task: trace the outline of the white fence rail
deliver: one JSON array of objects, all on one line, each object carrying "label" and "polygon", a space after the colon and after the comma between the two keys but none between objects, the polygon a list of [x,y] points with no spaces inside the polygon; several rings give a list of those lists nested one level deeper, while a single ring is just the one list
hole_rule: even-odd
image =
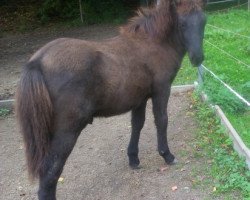
[{"label": "white fence rail", "polygon": [[206,70],[208,72],[216,79],[224,86],[232,93],[240,100],[244,103],[249,107],[250,107],[250,102],[248,101],[237,92],[230,86],[219,78],[216,74],[209,69],[203,65],[200,65],[198,69],[199,83],[202,83],[203,81],[204,70]]},{"label": "white fence rail", "polygon": [[237,1],[239,4],[239,0],[222,0],[218,1],[208,1],[207,5],[208,3],[208,5],[217,4],[224,3]]}]

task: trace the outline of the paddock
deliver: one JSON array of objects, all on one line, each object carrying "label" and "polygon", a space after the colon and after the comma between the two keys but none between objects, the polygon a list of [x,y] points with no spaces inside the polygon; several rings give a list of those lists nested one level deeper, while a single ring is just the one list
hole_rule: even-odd
[{"label": "paddock", "polygon": [[[169,145],[179,161],[177,165],[166,166],[162,158],[158,155],[156,141],[156,133],[150,100],[147,106],[146,122],[142,132],[140,147],[141,170],[131,170],[128,165],[126,151],[130,135],[130,114],[107,118],[95,119],[92,125],[88,126],[81,134],[74,149],[65,166],[61,181],[59,182],[57,195],[58,199],[112,200],[153,199],[157,200],[172,199],[176,200],[189,199],[201,199],[212,198],[213,186],[200,186],[200,182],[212,179],[204,175],[204,168],[208,159],[197,156],[195,143],[195,134],[199,129],[197,121],[194,117],[191,108],[190,93],[172,93],[169,104]],[[110,26],[92,26],[87,28],[81,28],[70,30],[62,30],[58,32],[52,32],[42,31],[38,33],[25,34],[20,36],[8,36],[0,39],[3,46],[0,51],[1,69],[0,76],[1,80],[0,87],[1,98],[12,98],[15,91],[22,65],[36,48],[52,39],[63,36],[97,40],[110,37],[116,34],[116,27]],[[28,179],[22,139],[17,127],[14,114],[0,118],[0,200],[11,200],[15,199],[30,200],[36,199],[37,182],[30,183]],[[217,196],[212,199],[223,199]]]}]

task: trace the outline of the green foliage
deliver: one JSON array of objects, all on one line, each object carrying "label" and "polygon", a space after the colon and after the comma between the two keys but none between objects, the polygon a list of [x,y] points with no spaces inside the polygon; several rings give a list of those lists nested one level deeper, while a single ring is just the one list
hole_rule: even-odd
[{"label": "green foliage", "polygon": [[241,113],[246,111],[247,109],[246,105],[241,101],[238,98],[222,85],[221,84],[220,82],[216,82],[213,77],[209,74],[208,74],[205,76],[203,88],[204,92],[209,95],[209,100],[214,104],[219,105],[222,109],[223,110],[230,113],[234,113],[236,114]]},{"label": "green foliage", "polygon": [[[232,142],[225,133],[223,126],[222,128],[219,121],[216,117],[213,111],[206,104],[202,104],[197,94],[195,94],[192,99],[193,108],[195,111],[197,119],[200,125],[200,130],[197,134],[196,146],[200,147],[202,156],[208,157],[211,161],[210,166],[207,168],[212,177],[216,180],[214,183],[218,193],[234,192],[237,191],[241,193],[244,198],[250,198],[250,172],[248,169],[242,157],[241,159],[233,149]],[[241,197],[236,199],[242,199]]]},{"label": "green foliage", "polygon": [[[123,2],[124,1],[110,0],[101,1],[93,0],[83,0],[82,3],[83,16],[85,24],[105,23],[109,22],[110,23],[114,22],[115,23],[120,23],[127,16],[128,10]],[[39,13],[39,17],[42,22],[46,22],[50,21],[54,19],[73,19],[80,18],[79,1],[49,0],[45,0],[40,9]]]},{"label": "green foliage", "polygon": [[0,117],[5,117],[10,114],[10,110],[2,108],[0,108]]},{"label": "green foliage", "polygon": [[250,109],[247,109],[249,110],[243,113],[233,114],[235,113],[226,113],[227,116],[230,121],[237,130],[241,138],[248,147],[249,149],[250,147],[250,137],[249,133],[250,127]]},{"label": "green foliage", "polygon": [[75,0],[45,0],[41,1],[29,0],[22,0],[18,1],[12,0],[10,1],[6,1],[5,4],[1,4],[0,7],[1,30],[0,31],[9,32],[9,31],[20,32],[31,30],[46,25],[46,26],[57,25],[63,24],[75,26],[80,26],[88,24],[109,23],[119,24],[125,21],[132,10],[136,9],[139,1],[127,0],[129,1],[121,0],[104,0],[100,1],[94,0],[82,0],[82,7],[84,24],[80,21],[80,8],[79,1]]},{"label": "green foliage", "polygon": [[97,23],[105,23],[109,22],[120,23],[124,21],[128,14],[128,9],[122,1],[113,0],[103,1],[99,1],[87,0],[83,2],[84,12],[84,16],[85,20],[88,24]]},{"label": "green foliage", "polygon": [[78,14],[79,12],[78,1],[72,1],[54,0],[45,0],[40,9],[39,12],[38,16],[42,22],[48,22],[49,20],[54,18],[69,19],[75,18]]}]

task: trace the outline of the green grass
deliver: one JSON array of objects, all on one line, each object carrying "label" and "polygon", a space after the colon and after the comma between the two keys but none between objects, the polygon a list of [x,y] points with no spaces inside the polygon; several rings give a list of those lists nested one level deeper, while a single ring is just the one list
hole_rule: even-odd
[{"label": "green grass", "polygon": [[[205,39],[207,41],[204,46],[206,58],[204,65],[210,69],[246,99],[250,101],[250,68],[232,59],[208,43],[209,42],[219,47],[243,62],[250,66],[250,39],[242,37],[220,30],[207,26],[206,30]],[[243,140],[246,145],[250,148],[250,119],[249,114],[250,110],[246,105],[236,98],[223,86],[208,74],[205,76],[204,89],[214,103],[220,105]],[[208,23],[215,26],[246,36],[250,37],[250,13],[245,10],[233,10],[228,13],[223,13],[211,15],[208,18]]]},{"label": "green grass", "polygon": [[173,83],[174,85],[178,85],[193,84],[194,82],[197,78],[197,68],[192,66],[187,56],[186,55],[183,61],[182,66],[179,71],[177,76]]},{"label": "green grass", "polygon": [[[246,98],[250,98],[250,88],[248,85],[248,90],[243,88],[246,83],[250,84],[250,67],[245,66],[232,59],[223,53],[206,42],[207,41],[215,45],[224,50],[243,62],[250,66],[250,39],[242,37],[223,31],[207,26],[205,34],[205,46],[204,44],[206,59],[204,64],[208,66],[226,82],[239,92]],[[234,10],[227,13],[210,15],[208,18],[208,24],[214,25],[224,29],[250,37],[250,14],[248,11],[240,10]]]},{"label": "green grass", "polygon": [[227,116],[232,124],[236,127],[237,130],[244,142],[248,147],[249,149],[250,147],[250,135],[249,137],[250,131],[250,110],[246,111],[248,112],[241,113],[237,115],[228,112],[227,115]]},{"label": "green grass", "polygon": [[[245,66],[229,57],[222,52],[211,45],[211,43],[222,49],[235,57],[250,66],[250,39],[248,38],[238,36],[231,33],[216,29],[210,26],[206,26],[204,48],[206,58],[204,62],[204,65],[216,74],[221,79],[229,85],[246,99],[250,102],[250,67]],[[215,104],[221,106],[223,110],[243,140],[246,145],[250,148],[250,109],[230,92],[220,83],[216,80],[208,73],[206,73],[204,79],[204,84],[203,88],[208,95],[210,100]],[[208,16],[208,24],[222,28],[245,36],[250,37],[250,13],[246,10],[236,9],[229,12],[210,14]],[[194,82],[197,78],[197,70],[191,67],[186,58],[174,84],[189,84]]]},{"label": "green grass", "polygon": [[[250,172],[247,168],[245,161],[237,155],[232,146],[232,142],[225,133],[224,129],[221,125],[219,119],[215,115],[213,111],[205,104],[200,101],[196,93],[192,98],[192,109],[195,113],[196,118],[199,125],[199,130],[196,137],[195,145],[199,150],[197,153],[202,157],[206,157],[207,161],[203,166],[207,176],[211,177],[206,181],[210,181],[209,185],[213,184],[216,189],[215,194],[224,194],[225,199],[239,199],[250,200]],[[207,183],[205,182],[198,182],[199,185],[206,187]]]}]

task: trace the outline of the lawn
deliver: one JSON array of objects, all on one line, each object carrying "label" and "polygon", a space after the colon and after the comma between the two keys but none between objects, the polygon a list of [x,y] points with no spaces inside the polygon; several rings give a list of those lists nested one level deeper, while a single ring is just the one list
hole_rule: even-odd
[{"label": "lawn", "polygon": [[[235,9],[228,12],[220,13],[208,14],[208,20],[205,33],[204,49],[206,58],[203,64],[217,75],[226,83],[228,84],[248,101],[250,101],[250,19],[250,12],[242,9]],[[246,145],[250,148],[250,109],[230,92],[220,83],[213,78],[209,73],[206,73],[204,77],[204,84],[203,88],[213,103],[220,105],[243,140]],[[176,85],[193,83],[197,78],[197,70],[191,66],[187,58],[185,58],[181,69],[174,83]],[[230,56],[236,57],[236,60]]]}]

